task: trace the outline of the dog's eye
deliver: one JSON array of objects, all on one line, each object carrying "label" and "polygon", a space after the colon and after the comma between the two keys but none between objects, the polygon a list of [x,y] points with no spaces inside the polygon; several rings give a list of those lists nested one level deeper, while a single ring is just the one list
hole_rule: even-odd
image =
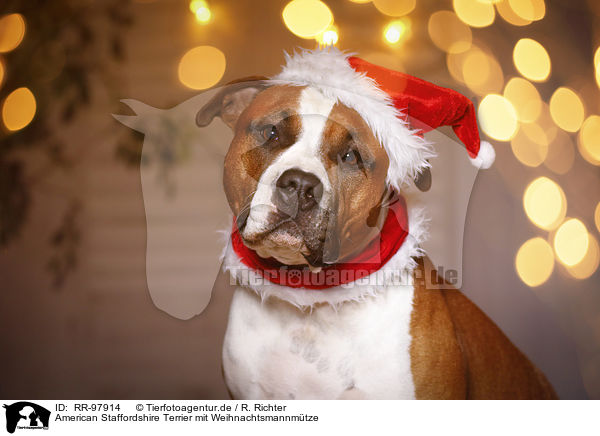
[{"label": "dog's eye", "polygon": [[343,163],[350,164],[355,164],[359,162],[360,160],[360,155],[357,151],[353,150],[349,150],[342,154],[341,156],[341,160]]},{"label": "dog's eye", "polygon": [[272,125],[267,125],[269,126],[265,126],[261,131],[261,134],[264,140],[269,141],[276,141],[279,139],[279,135],[276,126]]}]

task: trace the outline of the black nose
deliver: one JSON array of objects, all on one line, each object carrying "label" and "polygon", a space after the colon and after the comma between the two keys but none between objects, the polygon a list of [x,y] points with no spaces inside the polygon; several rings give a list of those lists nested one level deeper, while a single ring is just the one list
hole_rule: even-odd
[{"label": "black nose", "polygon": [[276,188],[273,197],[274,204],[280,212],[290,216],[295,216],[298,210],[305,211],[312,209],[319,204],[323,194],[323,186],[316,175],[296,169],[291,169],[284,172],[279,178],[276,183]]}]

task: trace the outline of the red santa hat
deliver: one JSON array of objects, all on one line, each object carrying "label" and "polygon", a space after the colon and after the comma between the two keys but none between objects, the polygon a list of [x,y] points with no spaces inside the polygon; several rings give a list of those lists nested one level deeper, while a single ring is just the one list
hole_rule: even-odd
[{"label": "red santa hat", "polygon": [[480,140],[473,103],[463,95],[453,90],[441,87],[418,78],[369,63],[357,57],[347,55],[333,47],[322,50],[305,50],[286,56],[286,63],[281,73],[273,78],[273,82],[297,85],[309,85],[317,88],[326,95],[354,109],[362,116],[386,150],[390,160],[387,180],[390,185],[397,188],[428,166],[427,159],[435,155],[431,146],[423,137],[423,133],[445,125],[451,126],[464,145],[472,163],[479,168],[489,168],[494,161],[495,153],[491,144]]}]

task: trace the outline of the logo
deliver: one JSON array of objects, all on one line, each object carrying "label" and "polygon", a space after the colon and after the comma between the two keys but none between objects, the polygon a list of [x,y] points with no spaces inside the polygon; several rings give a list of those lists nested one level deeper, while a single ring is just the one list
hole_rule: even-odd
[{"label": "logo", "polygon": [[7,405],[2,406],[6,409],[6,428],[9,433],[14,433],[15,429],[48,429],[50,416],[51,412],[43,407],[31,402],[22,401]]}]

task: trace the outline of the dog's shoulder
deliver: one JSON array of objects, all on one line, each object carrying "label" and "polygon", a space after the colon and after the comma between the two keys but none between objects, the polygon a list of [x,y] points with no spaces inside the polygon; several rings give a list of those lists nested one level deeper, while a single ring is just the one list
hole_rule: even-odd
[{"label": "dog's shoulder", "polygon": [[[448,350],[450,358],[446,364],[445,373],[454,377],[461,371],[464,382],[465,398],[474,398],[549,399],[556,398],[556,394],[545,377],[510,340],[490,318],[467,297],[461,292],[447,285],[432,288],[425,279],[415,284],[413,319],[415,333],[423,333],[427,325],[421,319],[425,318],[438,323],[444,322],[443,336],[429,339]],[[421,277],[431,277],[431,283],[442,283],[430,261],[425,258],[419,262],[418,268],[422,268]],[[461,357],[459,362],[455,357],[457,350]]]}]

